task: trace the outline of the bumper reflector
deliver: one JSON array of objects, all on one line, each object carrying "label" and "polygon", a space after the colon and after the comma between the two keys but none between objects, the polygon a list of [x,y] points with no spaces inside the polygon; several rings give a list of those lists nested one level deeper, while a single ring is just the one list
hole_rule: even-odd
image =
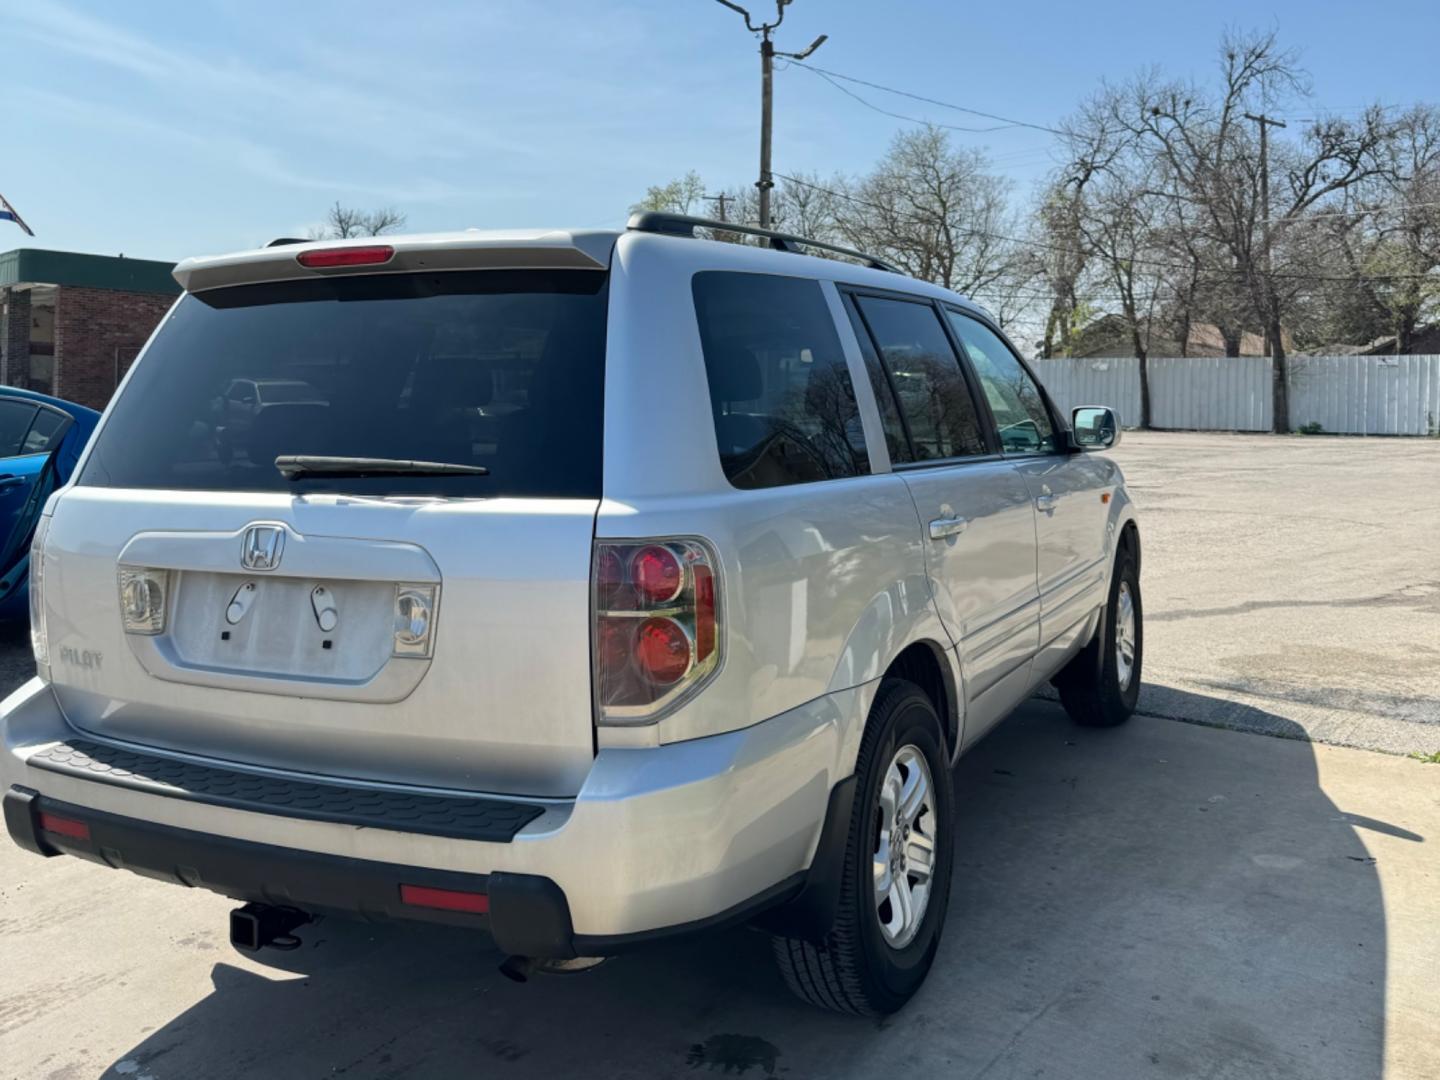
[{"label": "bumper reflector", "polygon": [[400,884],[400,895],[403,903],[413,906],[481,914],[489,913],[489,901],[488,894],[435,888],[404,884]]},{"label": "bumper reflector", "polygon": [[89,826],[84,822],[41,811],[38,816],[40,829],[46,832],[87,842],[90,838]]}]

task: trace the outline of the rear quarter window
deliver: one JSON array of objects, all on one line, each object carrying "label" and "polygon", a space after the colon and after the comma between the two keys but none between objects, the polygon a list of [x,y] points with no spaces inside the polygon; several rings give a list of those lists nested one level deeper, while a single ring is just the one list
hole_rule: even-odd
[{"label": "rear quarter window", "polygon": [[721,465],[729,481],[738,488],[757,489],[856,476],[868,471],[868,458],[850,374],[828,304],[817,281],[783,276],[712,271],[694,275],[693,290]]}]

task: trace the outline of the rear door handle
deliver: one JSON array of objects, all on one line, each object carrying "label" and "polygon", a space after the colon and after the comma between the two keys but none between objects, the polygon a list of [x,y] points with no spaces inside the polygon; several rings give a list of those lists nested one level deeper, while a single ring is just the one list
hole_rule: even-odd
[{"label": "rear door handle", "polygon": [[1044,494],[1039,496],[1035,500],[1035,505],[1039,511],[1049,513],[1055,510],[1057,503],[1056,497],[1051,494]]},{"label": "rear door handle", "polygon": [[0,476],[0,490],[5,490],[23,485],[26,481],[24,477],[10,475]]},{"label": "rear door handle", "polygon": [[968,526],[968,522],[964,517],[945,517],[934,519],[929,522],[929,535],[932,540],[942,540],[963,533]]}]

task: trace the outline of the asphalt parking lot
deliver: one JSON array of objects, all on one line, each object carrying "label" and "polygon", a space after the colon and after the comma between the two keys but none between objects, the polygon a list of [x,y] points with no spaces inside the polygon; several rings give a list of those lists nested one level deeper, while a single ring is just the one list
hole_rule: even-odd
[{"label": "asphalt parking lot", "polygon": [[1146,603],[1146,689],[1140,708],[1154,715],[1399,753],[1440,751],[1440,439],[1245,436],[1177,433],[1126,434],[1117,454],[1139,508],[1145,552],[1142,586]]},{"label": "asphalt parking lot", "polygon": [[[960,764],[957,864],[949,927],[931,981],[907,1010],[881,1024],[829,1016],[792,1001],[769,962],[767,940],[743,929],[613,961],[590,974],[513,984],[498,976],[494,951],[460,932],[325,922],[302,932],[303,948],[252,960],[225,943],[227,900],[64,859],[43,860],[0,845],[0,1078],[34,1078],[445,1077],[889,1076],[901,1071],[970,1078],[1431,1078],[1440,1070],[1440,768],[1403,755],[1440,748],[1440,442],[1130,434],[1118,452],[1144,517],[1147,681],[1141,716],[1117,731],[1076,730],[1052,702],[1031,701]],[[23,633],[0,639],[0,675],[8,690],[28,669]]]}]

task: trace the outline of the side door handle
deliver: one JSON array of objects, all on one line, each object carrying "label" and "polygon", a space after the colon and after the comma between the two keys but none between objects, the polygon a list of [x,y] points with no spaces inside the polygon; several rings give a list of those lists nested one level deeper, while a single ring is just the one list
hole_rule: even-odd
[{"label": "side door handle", "polygon": [[0,475],[0,490],[5,490],[17,487],[25,484],[26,478],[21,476],[7,475]]},{"label": "side door handle", "polygon": [[1036,497],[1035,502],[1036,507],[1040,512],[1051,513],[1056,509],[1057,501],[1056,497],[1052,494],[1047,493]]},{"label": "side door handle", "polygon": [[929,535],[932,540],[942,540],[963,533],[968,526],[968,520],[962,517],[955,516],[934,519],[929,522]]}]

